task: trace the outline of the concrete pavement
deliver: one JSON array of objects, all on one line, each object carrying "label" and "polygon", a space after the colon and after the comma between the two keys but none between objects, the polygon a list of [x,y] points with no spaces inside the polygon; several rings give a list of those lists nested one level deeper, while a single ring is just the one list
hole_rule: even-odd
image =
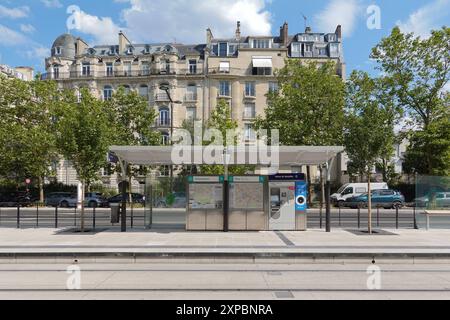
[{"label": "concrete pavement", "polygon": [[298,263],[311,262],[339,263],[347,261],[366,263],[374,258],[378,261],[388,260],[392,261],[396,260],[405,263],[419,263],[423,260],[445,263],[450,263],[450,231],[442,230],[425,231],[421,230],[391,230],[386,234],[369,236],[355,234],[347,230],[335,230],[331,233],[315,230],[303,232],[185,232],[178,230],[136,230],[126,233],[121,233],[115,228],[100,232],[81,235],[52,229],[0,229],[0,263],[22,262],[28,259],[35,261],[69,263],[78,259],[80,263],[97,262],[106,262],[110,259],[119,259],[123,262],[131,263],[151,261],[160,263],[169,262],[190,262],[219,263],[226,260],[231,263],[265,263],[263,262]]},{"label": "concrete pavement", "polygon": [[204,265],[190,264],[168,265],[143,264],[139,265],[119,264],[88,264],[79,266],[79,290],[67,291],[67,281],[70,276],[67,272],[67,264],[35,265],[22,265],[0,265],[0,299],[122,299],[214,300],[255,300],[302,299],[306,300],[325,299],[352,299],[356,300],[373,299],[439,299],[446,300],[450,299],[450,267],[446,265],[381,265],[379,274],[380,286],[374,291],[366,285],[370,276],[367,272],[368,265],[276,265],[272,264],[244,265]]}]

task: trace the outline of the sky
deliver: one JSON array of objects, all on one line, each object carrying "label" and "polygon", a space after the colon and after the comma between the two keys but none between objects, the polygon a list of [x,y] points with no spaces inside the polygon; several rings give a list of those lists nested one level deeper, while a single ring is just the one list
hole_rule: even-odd
[{"label": "sky", "polygon": [[280,26],[287,21],[291,35],[304,31],[305,23],[317,32],[334,32],[338,24],[342,24],[344,37],[344,51],[348,74],[356,69],[376,74],[375,63],[369,59],[371,49],[397,25],[405,32],[412,32],[422,37],[429,37],[430,30],[448,26],[450,21],[450,0],[250,0],[103,0],[99,1],[85,0],[0,0],[0,64],[7,64],[11,66],[32,66],[38,71],[43,71],[45,58],[49,55],[52,44],[59,35],[69,32],[81,37],[91,45],[108,44],[118,44],[118,31],[123,30],[133,43],[149,43],[174,42],[188,44],[206,42],[206,28],[211,28],[215,37],[229,37],[234,35],[237,20],[242,22],[242,35],[278,35]]}]

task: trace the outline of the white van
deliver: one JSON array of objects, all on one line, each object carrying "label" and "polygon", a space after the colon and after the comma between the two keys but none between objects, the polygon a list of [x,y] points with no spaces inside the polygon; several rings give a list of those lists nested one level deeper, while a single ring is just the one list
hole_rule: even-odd
[{"label": "white van", "polygon": [[[363,194],[368,193],[368,183],[349,183],[351,184],[346,184],[340,188],[337,192],[331,196],[331,200],[333,204],[337,205],[341,202],[343,204],[348,198],[355,197]],[[384,183],[371,183],[371,190],[385,190],[389,189],[388,184],[383,182]]]}]

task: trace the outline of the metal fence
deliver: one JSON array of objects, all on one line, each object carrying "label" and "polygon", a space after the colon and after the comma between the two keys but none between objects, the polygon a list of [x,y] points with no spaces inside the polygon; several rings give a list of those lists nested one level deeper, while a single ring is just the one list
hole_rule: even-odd
[{"label": "metal fence", "polygon": [[[36,205],[24,207],[17,205],[14,207],[0,207],[0,227],[5,228],[16,228],[20,229],[29,228],[67,228],[71,227],[76,228],[80,228],[81,224],[81,210],[74,208],[46,207],[36,204]],[[111,210],[104,208],[85,208],[84,212],[85,229],[99,229],[110,228],[121,224],[111,224]],[[144,210],[131,207],[127,207],[127,226],[130,228],[144,228]]]}]

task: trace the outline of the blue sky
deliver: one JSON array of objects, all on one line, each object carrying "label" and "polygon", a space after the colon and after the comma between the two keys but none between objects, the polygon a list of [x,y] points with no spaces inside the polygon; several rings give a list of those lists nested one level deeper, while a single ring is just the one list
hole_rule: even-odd
[{"label": "blue sky", "polygon": [[[242,21],[242,33],[246,35],[255,34],[277,34],[284,21],[288,21],[291,35],[303,31],[305,25],[303,14],[308,18],[308,24],[317,32],[333,32],[337,24],[343,24],[345,56],[349,72],[355,68],[375,73],[373,63],[369,58],[371,48],[379,42],[382,37],[387,36],[395,25],[400,25],[402,30],[426,37],[431,29],[449,25],[450,17],[450,0],[267,0],[104,0],[98,1],[82,0],[0,0],[0,63],[15,66],[31,66],[40,72],[44,67],[44,57],[48,55],[50,47],[57,36],[68,31],[67,22],[71,15],[67,13],[69,5],[76,5],[81,9],[74,14],[79,24],[70,23],[71,33],[82,37],[91,44],[117,43],[117,31],[122,30],[135,42],[166,42],[199,43],[205,42],[205,29],[210,26],[215,36],[233,36],[237,19]],[[380,9],[381,19],[381,29],[368,29],[367,24],[368,17],[367,10],[370,5],[376,5]]]}]

